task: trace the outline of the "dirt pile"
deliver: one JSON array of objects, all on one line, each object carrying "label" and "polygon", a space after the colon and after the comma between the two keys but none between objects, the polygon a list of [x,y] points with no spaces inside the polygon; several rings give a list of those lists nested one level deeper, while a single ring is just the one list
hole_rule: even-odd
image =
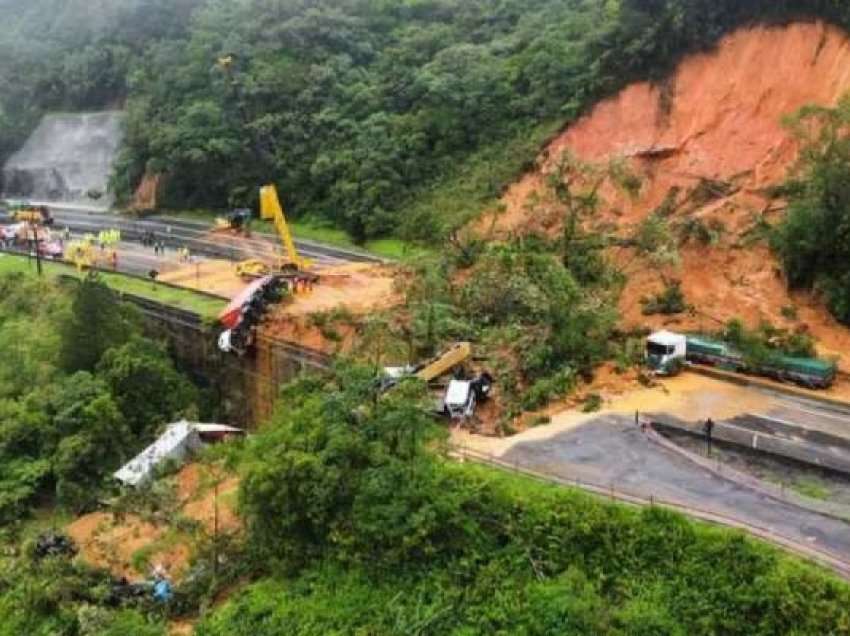
[{"label": "dirt pile", "polygon": [[278,306],[265,318],[260,333],[261,337],[292,342],[304,347],[330,354],[348,353],[356,343],[357,325],[374,312],[394,306],[402,301],[396,289],[397,269],[392,266],[353,263],[327,267],[318,271],[320,278],[319,282],[309,290],[298,294]]},{"label": "dirt pile", "polygon": [[[178,581],[186,572],[192,554],[193,538],[188,531],[164,519],[146,518],[133,514],[119,515],[104,511],[87,514],[75,520],[66,529],[79,548],[81,557],[89,564],[110,570],[116,577],[126,577],[131,580],[140,580],[148,577],[152,564],[160,564]],[[233,533],[239,531],[241,524],[235,511],[238,489],[238,478],[214,473],[206,465],[188,464],[172,478],[178,516],[198,523],[205,532],[213,533],[216,523],[219,532]]]},{"label": "dirt pile", "polygon": [[[659,326],[665,323],[682,329],[715,328],[719,322],[738,316],[753,324],[763,318],[788,328],[811,329],[827,353],[839,353],[850,345],[847,331],[832,320],[820,304],[805,294],[788,295],[776,260],[762,242],[746,240],[763,222],[773,223],[783,214],[784,203],[771,199],[767,188],[782,182],[798,154],[797,144],[781,120],[806,104],[834,105],[850,87],[850,40],[843,31],[815,22],[741,30],[724,38],[714,51],[686,58],[669,80],[661,84],[637,83],[602,103],[551,142],[539,159],[539,169],[523,177],[504,194],[505,209],[494,225],[498,233],[520,232],[541,222],[533,208],[534,193],[543,190],[543,174],[551,171],[564,152],[597,165],[623,159],[643,182],[638,196],[630,196],[610,185],[603,186],[600,220],[626,232],[654,212],[667,215],[672,223],[715,228],[717,236],[711,242],[692,240],[681,247],[681,266],[663,274],[681,280],[686,300],[697,308],[697,314],[666,319],[642,316],[640,299],[660,291],[662,284],[658,268],[645,266],[630,272],[621,307],[627,326]],[[632,260],[634,255],[622,249],[612,256],[621,263]]]}]

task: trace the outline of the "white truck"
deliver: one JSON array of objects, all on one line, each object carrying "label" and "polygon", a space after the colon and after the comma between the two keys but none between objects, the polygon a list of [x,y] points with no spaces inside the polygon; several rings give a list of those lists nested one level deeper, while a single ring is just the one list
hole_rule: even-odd
[{"label": "white truck", "polygon": [[473,416],[478,403],[488,398],[493,384],[493,378],[489,373],[483,372],[472,380],[452,379],[449,384],[442,402],[443,414],[456,421],[465,420]]},{"label": "white truck", "polygon": [[667,331],[659,331],[652,334],[647,338],[645,355],[648,366],[660,375],[675,375],[685,363],[687,354],[687,336]]}]

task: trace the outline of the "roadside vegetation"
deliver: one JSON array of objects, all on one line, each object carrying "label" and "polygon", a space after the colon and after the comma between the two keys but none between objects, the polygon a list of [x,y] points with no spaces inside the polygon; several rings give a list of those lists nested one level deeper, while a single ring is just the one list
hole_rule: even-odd
[{"label": "roadside vegetation", "polygon": [[789,119],[788,124],[802,143],[803,149],[797,169],[779,193],[789,199],[788,213],[772,234],[771,241],[782,262],[791,287],[814,290],[822,294],[835,317],[844,324],[850,324],[850,272],[845,265],[850,257],[850,192],[847,175],[850,170],[850,136],[847,131],[850,120],[850,96],[846,96],[836,108],[807,107]]},{"label": "roadside vegetation", "polygon": [[285,387],[273,419],[247,441],[218,448],[208,461],[225,462],[241,479],[239,502],[244,531],[204,539],[193,546],[192,573],[178,586],[173,603],[159,606],[143,599],[116,606],[109,600],[109,576],[66,557],[36,558],[30,544],[35,525],[0,533],[0,543],[7,548],[0,557],[0,634],[122,634],[164,635],[169,619],[193,620],[199,636],[354,633],[407,634],[553,634],[749,635],[844,633],[850,632],[850,589],[831,575],[734,531],[704,526],[656,507],[640,510],[606,502],[580,492],[449,460],[445,430],[432,421],[426,387],[411,380],[380,397],[371,367],[341,366],[325,377],[305,376]]},{"label": "roadside vegetation", "polygon": [[[47,276],[37,279],[25,257],[0,257],[0,583],[0,634],[164,636],[168,619],[192,617],[201,636],[288,634],[607,634],[627,636],[850,634],[850,587],[830,574],[736,532],[698,524],[657,507],[637,510],[562,488],[453,461],[445,428],[434,423],[429,392],[413,379],[381,394],[377,378],[384,363],[424,359],[453,342],[469,339],[495,375],[501,418],[498,433],[509,433],[513,419],[572,392],[612,359],[619,372],[641,360],[643,341],[617,330],[619,298],[632,266],[667,268],[676,265],[680,243],[716,244],[726,228],[693,219],[676,226],[662,208],[624,236],[595,222],[603,183],[635,194],[642,185],[619,162],[593,167],[562,156],[531,203],[536,228],[505,239],[471,234],[468,223],[532,163],[543,141],[599,99],[635,79],[661,80],[683,53],[710,47],[724,32],[751,21],[818,15],[850,27],[850,10],[835,1],[647,0],[402,0],[111,0],[95,13],[81,0],[0,1],[0,51],[10,63],[0,69],[0,160],[17,147],[45,110],[127,104],[127,140],[111,184],[126,201],[145,175],[165,175],[164,204],[176,209],[251,205],[258,185],[274,179],[296,217],[295,232],[344,245],[357,244],[408,260],[400,277],[401,306],[357,324],[361,366],[342,364],[324,376],[304,376],[283,388],[273,418],[247,440],[216,448],[206,458],[239,477],[239,531],[192,534],[190,571],[170,605],[110,600],[110,575],[67,557],[38,558],[31,547],[40,514],[56,519],[98,508],[110,494],[109,475],[177,417],[204,418],[214,406],[175,365],[163,345],[145,336],[138,313],[113,292],[134,293],[213,317],[224,302],[114,274],[90,275],[46,262]],[[771,233],[792,285],[821,290],[839,318],[850,325],[847,230],[850,104],[849,100],[833,110],[808,109],[792,124],[806,140],[800,171],[785,189],[792,207],[787,221]],[[764,325],[753,331],[734,321],[720,334],[751,360],[814,353],[811,337]],[[665,279],[664,289],[643,304],[646,314],[676,315],[690,309],[677,281]],[[159,506],[154,490],[113,499],[118,515]],[[343,311],[308,318],[329,339],[340,338],[333,321],[352,321]],[[611,259],[611,247],[633,250],[634,258],[625,268]],[[582,406],[587,413],[600,409],[604,396],[590,392]],[[134,555],[141,565],[152,549]]]},{"label": "roadside vegetation", "polygon": [[0,350],[5,361],[0,372],[0,524],[9,524],[26,517],[33,506],[51,503],[76,511],[91,509],[103,493],[104,478],[153,439],[159,426],[181,415],[197,414],[198,391],[176,368],[161,345],[142,336],[140,318],[132,308],[118,303],[113,292],[95,277],[64,285],[13,274],[0,275]]},{"label": "roadside vegetation", "polygon": [[[215,319],[226,305],[226,300],[199,294],[188,288],[177,288],[143,280],[138,278],[111,272],[98,272],[98,278],[116,292],[130,294],[196,313],[209,320]],[[35,259],[24,256],[3,253],[0,257],[0,275],[16,273],[34,277],[37,273]],[[60,276],[84,279],[89,273],[80,271],[69,265],[43,260],[42,267],[48,278],[53,279]]]},{"label": "roadside vegetation", "polygon": [[141,318],[132,307],[119,303],[114,292],[94,276],[62,282],[5,271],[0,274],[0,354],[5,362],[0,368],[0,634],[9,636],[25,634],[97,636],[120,635],[160,636],[166,633],[161,614],[152,605],[127,609],[111,595],[112,578],[107,574],[65,557],[39,557],[34,548],[39,532],[52,532],[74,515],[91,510],[115,493],[108,480],[112,472],[155,438],[160,426],[179,417],[199,415],[200,393],[176,368],[162,345],[142,335]]},{"label": "roadside vegetation", "polygon": [[767,322],[763,322],[753,329],[749,329],[739,320],[731,320],[718,334],[722,340],[730,344],[755,366],[769,363],[773,359],[779,356],[787,356],[803,358],[813,358],[817,356],[814,338],[808,332],[789,331],[785,329],[778,328]]},{"label": "roadside vegetation", "polygon": [[196,633],[207,636],[271,633],[314,634],[334,633],[593,634],[717,634],[845,633],[850,627],[848,588],[831,577],[731,531],[709,528],[656,508],[640,511],[607,503],[573,491],[448,461],[442,432],[426,414],[424,387],[407,383],[379,400],[370,370],[340,368],[332,379],[305,378],[284,389],[278,414],[233,458],[242,475],[241,506],[247,530],[242,566],[255,581],[200,623]]}]

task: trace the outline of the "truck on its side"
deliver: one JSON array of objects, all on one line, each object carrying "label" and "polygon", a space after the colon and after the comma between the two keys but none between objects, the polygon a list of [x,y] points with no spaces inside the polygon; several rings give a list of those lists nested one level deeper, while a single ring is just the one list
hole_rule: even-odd
[{"label": "truck on its side", "polygon": [[837,369],[835,362],[814,358],[806,358],[789,356],[778,353],[763,361],[753,362],[726,342],[700,335],[687,335],[666,331],[652,333],[647,339],[646,352],[645,356],[648,366],[658,375],[674,375],[682,369],[686,363],[703,364],[735,372],[763,376],[783,381],[788,381],[810,388],[827,389],[834,381]]}]

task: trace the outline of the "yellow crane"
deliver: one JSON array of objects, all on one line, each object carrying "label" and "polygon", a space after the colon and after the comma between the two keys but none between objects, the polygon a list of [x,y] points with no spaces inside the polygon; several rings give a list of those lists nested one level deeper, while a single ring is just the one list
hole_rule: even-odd
[{"label": "yellow crane", "polygon": [[260,218],[273,221],[276,230],[287,255],[278,262],[275,269],[260,259],[251,259],[238,263],[236,270],[238,275],[250,277],[264,276],[277,272],[296,272],[308,270],[312,264],[311,260],[301,257],[298,252],[288,225],[283,208],[280,202],[276,187],[272,185],[266,185],[260,188]]}]

